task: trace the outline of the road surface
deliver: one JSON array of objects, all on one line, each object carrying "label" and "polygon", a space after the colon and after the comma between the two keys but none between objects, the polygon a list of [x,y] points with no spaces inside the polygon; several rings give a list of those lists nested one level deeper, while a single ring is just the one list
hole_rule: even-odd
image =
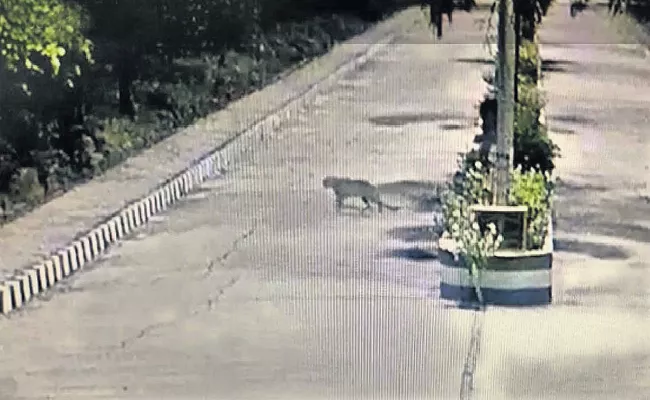
[{"label": "road surface", "polygon": [[[435,245],[419,228],[433,224],[425,196],[432,182],[442,181],[454,170],[458,151],[467,150],[474,134],[475,106],[486,88],[481,78],[485,65],[472,61],[486,58],[481,31],[475,22],[482,14],[459,13],[440,45],[422,25],[399,35],[395,43],[282,129],[264,145],[242,154],[225,177],[205,183],[199,192],[189,197],[113,250],[105,258],[49,295],[0,323],[0,398],[5,399],[252,399],[273,399],[458,398],[471,340],[474,313],[438,301],[438,264],[432,259],[417,260]],[[324,175],[354,176],[381,183],[389,201],[405,206],[405,210],[363,216],[351,209],[337,215],[331,195],[320,186]]]},{"label": "road surface", "polygon": [[617,34],[601,13],[588,10],[571,20],[566,2],[553,6],[540,29],[541,53],[547,67],[544,84],[547,95],[547,115],[553,138],[560,147],[563,157],[557,161],[559,179],[554,261],[554,303],[551,307],[533,310],[489,309],[483,326],[480,357],[477,366],[474,398],[484,400],[511,400],[522,399],[553,400],[650,399],[650,249],[650,205],[647,200],[649,192],[650,140],[648,125],[650,118],[650,61],[641,48]]}]

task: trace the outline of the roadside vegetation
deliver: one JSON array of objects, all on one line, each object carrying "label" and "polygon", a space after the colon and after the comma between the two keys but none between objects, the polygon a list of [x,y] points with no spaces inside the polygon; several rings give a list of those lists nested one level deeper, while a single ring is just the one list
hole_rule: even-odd
[{"label": "roadside vegetation", "polygon": [[[549,222],[553,212],[554,180],[552,173],[555,167],[554,159],[559,156],[559,149],[549,137],[542,115],[545,104],[543,94],[540,89],[541,65],[536,29],[550,5],[550,0],[532,0],[523,2],[515,2],[515,89],[515,102],[513,152],[513,168],[510,172],[510,188],[507,199],[507,206],[526,206],[527,212],[526,230],[522,232],[525,238],[525,250],[541,250],[547,241]],[[474,140],[480,147],[460,156],[458,169],[442,198],[443,212],[440,228],[442,239],[474,279],[477,298],[481,303],[480,274],[488,261],[512,233],[506,229],[499,231],[494,224],[483,224],[471,209],[474,205],[489,206],[496,204],[493,190],[494,166],[489,155],[497,143],[496,131],[497,101],[494,94],[494,61],[492,75],[484,78],[490,87],[480,106],[480,115],[483,122],[482,133]],[[493,28],[492,20],[498,3],[494,2],[487,26]],[[488,42],[496,39],[487,32]],[[441,22],[439,17],[430,20]]]},{"label": "roadside vegetation", "polygon": [[172,135],[175,131],[249,93],[264,87],[295,66],[325,53],[336,43],[361,33],[373,24],[396,10],[394,0],[194,0],[172,1],[145,0],[0,0],[0,224],[11,220],[105,171],[146,148]]}]

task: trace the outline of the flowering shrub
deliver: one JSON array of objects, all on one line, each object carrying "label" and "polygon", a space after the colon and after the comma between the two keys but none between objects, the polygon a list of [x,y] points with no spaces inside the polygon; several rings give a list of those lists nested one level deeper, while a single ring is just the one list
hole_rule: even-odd
[{"label": "flowering shrub", "polygon": [[509,201],[510,205],[524,205],[528,207],[527,230],[525,233],[529,249],[541,249],[544,245],[544,241],[548,232],[548,223],[553,202],[554,185],[549,172],[541,172],[531,169],[526,173],[520,166],[512,171],[512,173]]},{"label": "flowering shrub", "polygon": [[[482,294],[480,288],[481,271],[487,264],[488,260],[501,245],[503,241],[503,237],[494,224],[488,224],[486,229],[481,229],[474,213],[469,212],[469,207],[473,205],[492,205],[492,194],[489,168],[477,160],[469,161],[473,158],[468,154],[459,161],[459,169],[448,189],[442,196],[443,239],[450,245],[449,249],[469,270],[478,299],[482,304]],[[544,244],[548,228],[554,186],[549,172],[542,173],[534,169],[525,172],[520,166],[512,171],[509,198],[509,205],[524,205],[528,207],[527,228],[526,234],[528,249],[540,249]]]},{"label": "flowering shrub", "polygon": [[479,302],[483,302],[480,286],[481,270],[486,266],[488,259],[499,247],[504,238],[497,233],[496,226],[489,224],[487,230],[482,231],[473,213],[469,213],[469,206],[476,204],[490,204],[492,197],[489,176],[485,167],[480,161],[475,161],[473,165],[466,162],[466,158],[459,162],[460,168],[447,192],[443,194],[442,200],[443,222],[444,230],[442,238],[451,242],[454,254],[463,264],[468,267]]}]

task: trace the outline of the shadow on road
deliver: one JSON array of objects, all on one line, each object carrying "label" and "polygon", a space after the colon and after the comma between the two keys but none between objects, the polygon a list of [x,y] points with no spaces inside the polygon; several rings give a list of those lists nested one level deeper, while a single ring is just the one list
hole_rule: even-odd
[{"label": "shadow on road", "polygon": [[550,131],[555,134],[569,135],[573,135],[576,134],[576,131],[572,129],[562,128],[554,128]]},{"label": "shadow on road", "polygon": [[589,183],[584,184],[562,179],[563,180],[558,179],[558,183],[556,187],[557,193],[560,196],[568,196],[574,194],[577,192],[605,192],[609,189],[606,187],[601,185],[587,184]]},{"label": "shadow on road", "polygon": [[425,249],[415,246],[417,247],[405,248],[401,248],[389,250],[387,254],[389,257],[405,259],[413,261],[428,261],[432,260],[437,259],[437,253],[429,249]]},{"label": "shadow on road", "polygon": [[[636,196],[620,196],[605,198],[606,193],[618,189],[614,187],[609,188],[602,185],[563,181],[558,184],[557,199],[558,220],[557,225],[558,230],[571,233],[611,236],[643,243],[650,243],[650,207],[643,199]],[[619,259],[626,256],[617,254],[615,250],[595,249],[588,244],[564,243],[567,248],[572,246],[579,252],[590,254],[597,253],[599,258]],[[585,175],[586,180],[595,179]],[[559,242],[560,250],[563,244]]]},{"label": "shadow on road", "polygon": [[442,188],[444,188],[445,182],[433,181],[404,180],[392,182],[376,185],[383,194],[393,196],[399,196],[407,199],[409,203],[408,208],[415,212],[422,213],[422,212],[429,213],[439,211],[441,204],[440,196]]},{"label": "shadow on road", "polygon": [[384,126],[401,126],[409,124],[444,121],[455,120],[474,120],[465,114],[449,112],[432,112],[430,113],[420,113],[408,114],[408,113],[388,115],[381,115],[368,118],[369,122],[375,125]]},{"label": "shadow on road", "polygon": [[470,124],[445,123],[439,126],[441,130],[448,131],[455,130],[459,130],[471,128],[474,126]]},{"label": "shadow on road", "polygon": [[494,60],[487,58],[458,58],[453,60],[454,62],[463,63],[475,64],[488,65],[492,65],[494,64]]},{"label": "shadow on road", "polygon": [[[567,67],[580,65],[578,63],[571,61],[565,60],[561,60],[547,59],[542,61],[542,72],[569,72],[569,69]],[[458,58],[453,60],[454,62],[463,63],[473,64],[488,65],[493,65],[494,61],[489,58]]]},{"label": "shadow on road", "polygon": [[428,241],[435,242],[439,237],[437,225],[418,225],[420,226],[399,227],[391,229],[387,232],[390,237],[408,243],[415,242]]},{"label": "shadow on road", "polygon": [[629,258],[630,254],[618,246],[609,245],[568,239],[554,239],[554,249],[557,251],[563,251],[573,253],[585,254],[597,259],[612,260],[624,260]]},{"label": "shadow on road", "polygon": [[598,123],[594,119],[579,115],[575,114],[547,114],[548,121],[553,121],[560,122],[580,124],[587,125],[595,125]]},{"label": "shadow on road", "polygon": [[574,61],[562,60],[546,59],[542,61],[542,72],[571,72],[569,67],[574,67],[580,64]]}]

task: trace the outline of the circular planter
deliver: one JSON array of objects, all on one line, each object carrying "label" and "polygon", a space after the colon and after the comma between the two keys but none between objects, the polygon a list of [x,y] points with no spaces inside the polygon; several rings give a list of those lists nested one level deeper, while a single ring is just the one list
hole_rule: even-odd
[{"label": "circular planter", "polygon": [[[549,221],[549,228],[544,248],[540,250],[524,251],[497,251],[494,256],[489,259],[488,264],[481,272],[481,280],[480,285],[485,304],[508,306],[531,306],[552,304],[552,261],[553,257],[552,226],[552,221]],[[477,302],[477,297],[468,268],[455,258],[450,243],[446,240],[440,239],[439,244],[438,257],[442,265],[440,293],[441,298],[462,302]]]}]

